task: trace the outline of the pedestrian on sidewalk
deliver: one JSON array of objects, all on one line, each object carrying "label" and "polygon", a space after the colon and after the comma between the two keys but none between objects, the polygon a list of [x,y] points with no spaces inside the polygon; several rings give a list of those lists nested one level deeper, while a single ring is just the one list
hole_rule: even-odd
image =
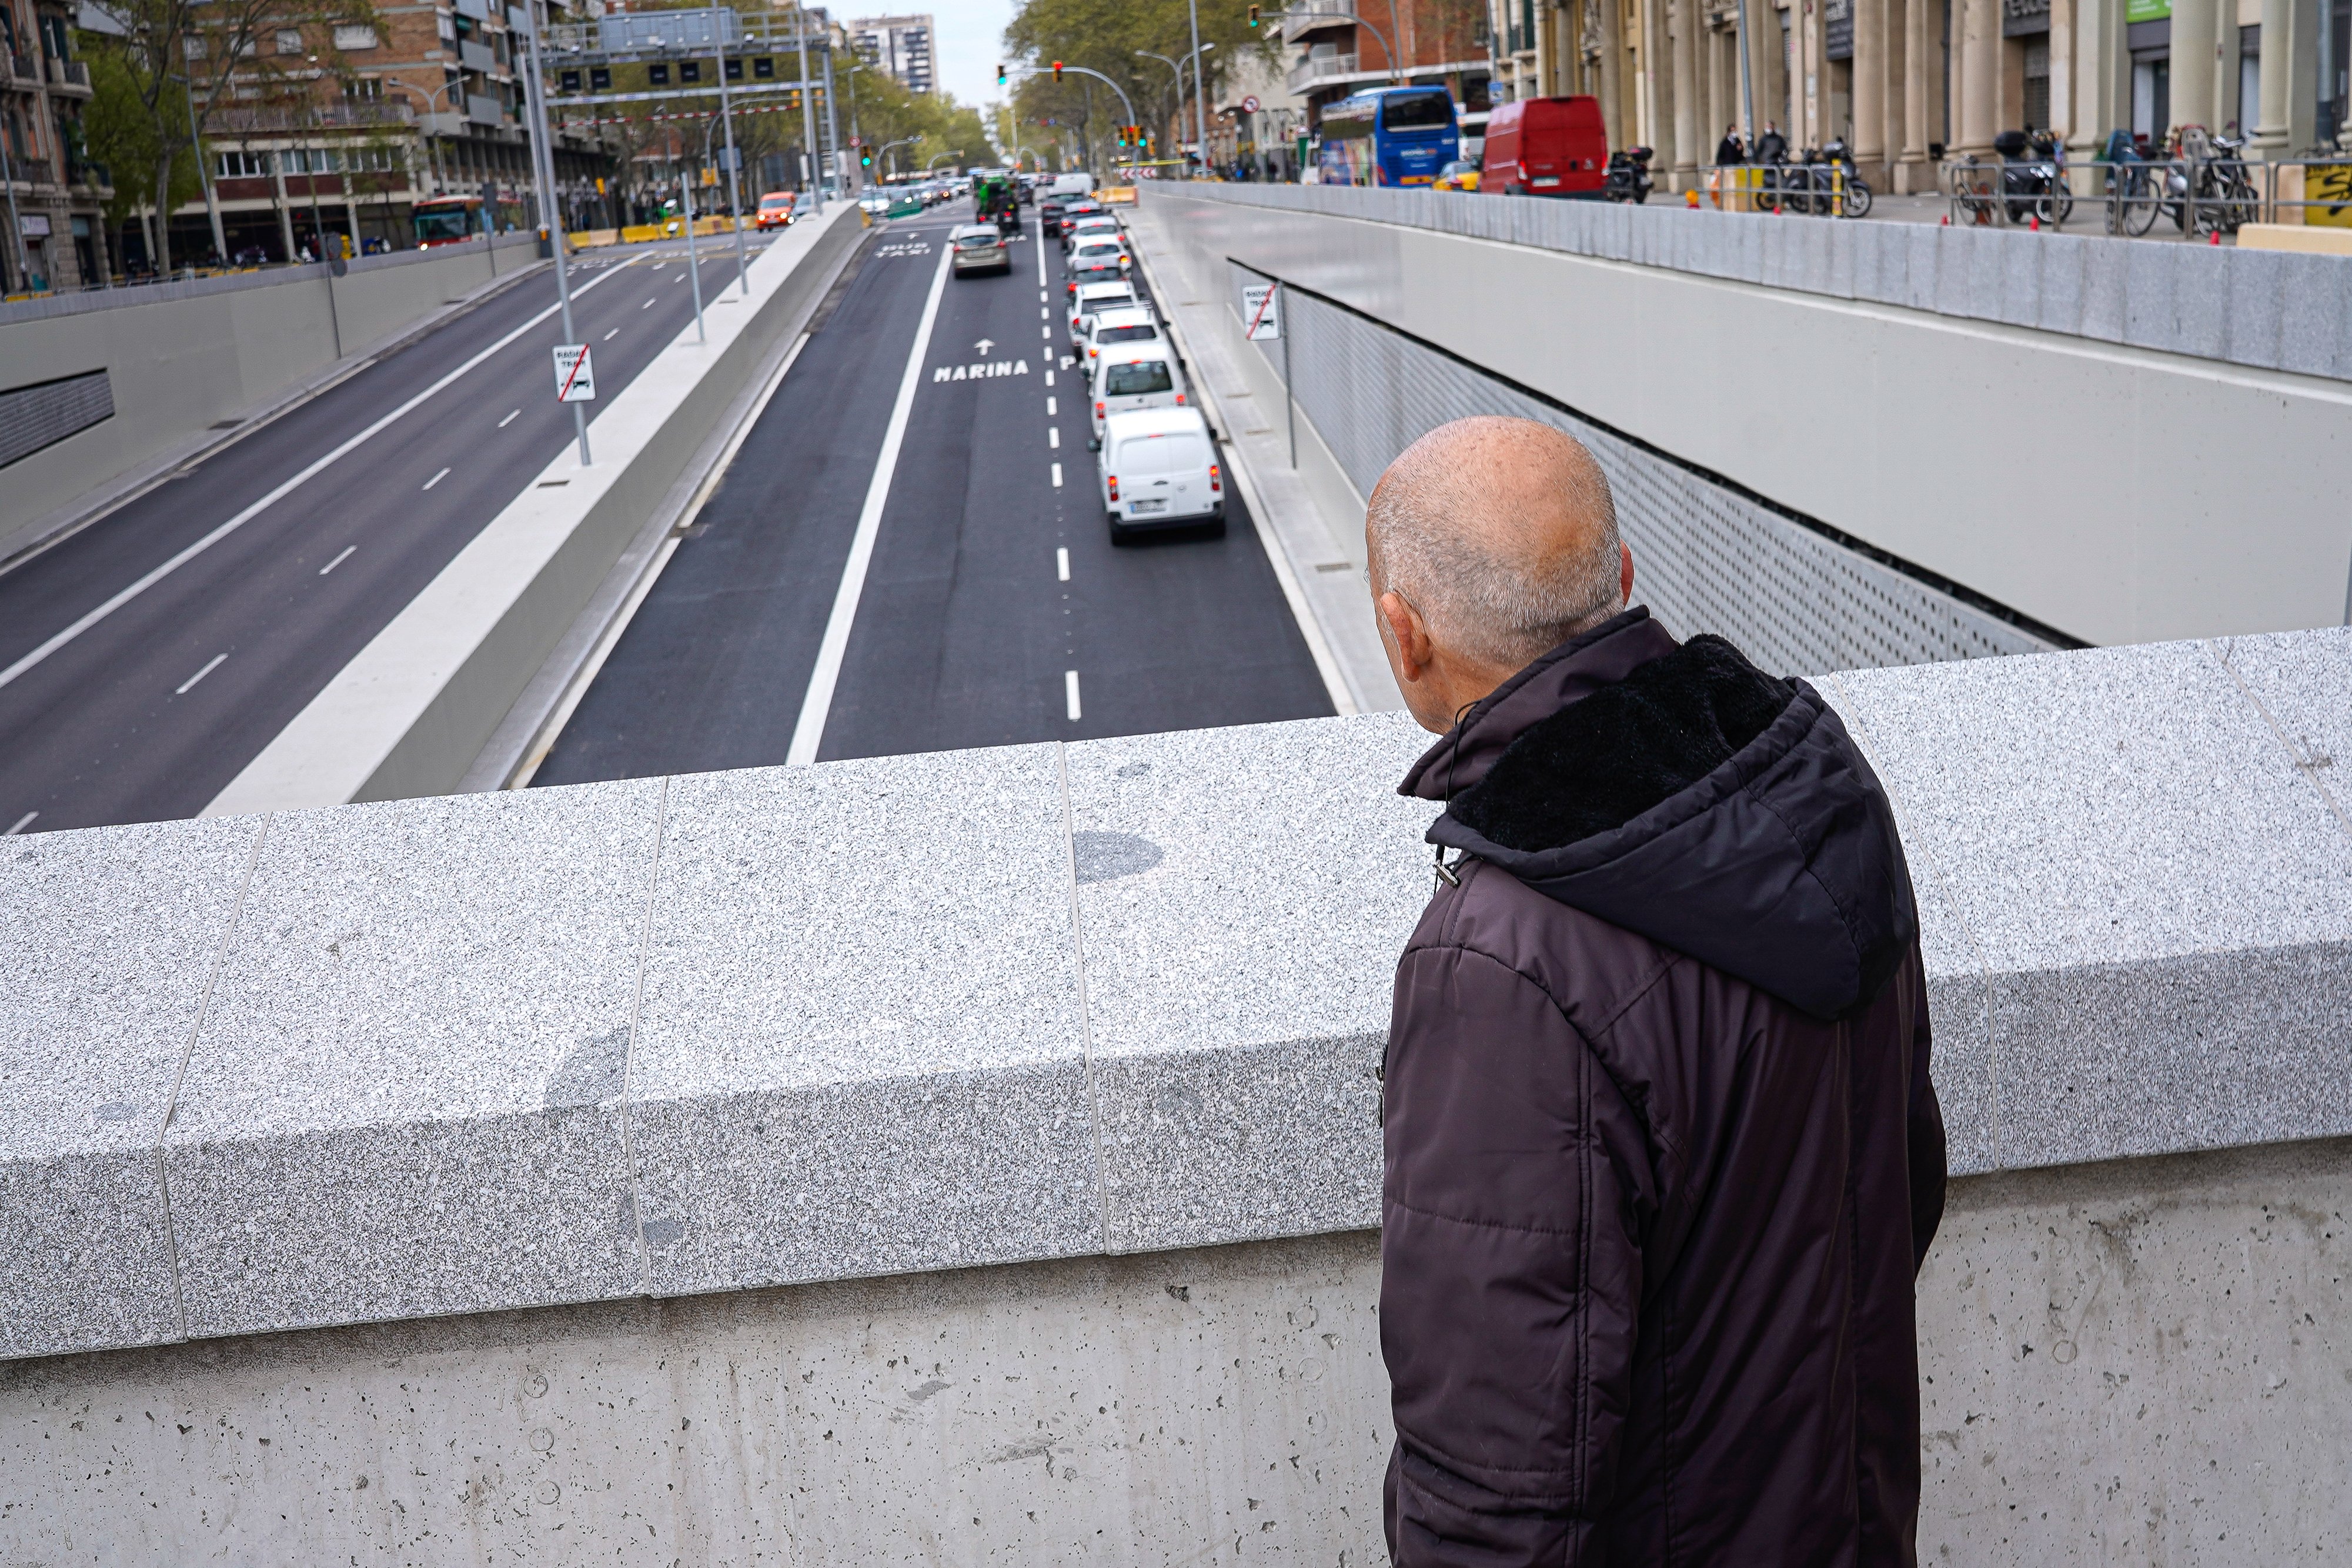
[{"label": "pedestrian on sidewalk", "polygon": [[1634,570],[1602,471],[1584,446],[1546,424],[1487,416],[1441,426],[1400,455],[1373,492],[1367,526],[1370,586],[1391,664],[1415,719],[1443,737],[1409,771],[1402,791],[1443,804],[1433,897],[1399,964],[1383,1077],[1382,1337],[1397,1437],[1385,1487],[1389,1550],[1403,1566],[1550,1564],[1911,1565],[1920,1479],[1914,1280],[1942,1213],[1946,1165],[1913,894],[1889,801],[1836,714],[1806,682],[1770,677],[1716,635],[1678,641],[1631,597]]}]

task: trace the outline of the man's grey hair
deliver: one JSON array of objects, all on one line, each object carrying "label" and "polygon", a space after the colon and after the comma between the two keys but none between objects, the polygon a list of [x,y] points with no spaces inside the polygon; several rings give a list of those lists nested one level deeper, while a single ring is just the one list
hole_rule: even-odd
[{"label": "man's grey hair", "polygon": [[1438,642],[1486,663],[1517,668],[1612,616],[1623,607],[1620,537],[1610,486],[1597,462],[1580,443],[1552,427],[1527,420],[1483,416],[1442,426],[1413,444],[1384,474],[1367,509],[1367,532],[1377,591],[1394,591],[1414,607]]}]

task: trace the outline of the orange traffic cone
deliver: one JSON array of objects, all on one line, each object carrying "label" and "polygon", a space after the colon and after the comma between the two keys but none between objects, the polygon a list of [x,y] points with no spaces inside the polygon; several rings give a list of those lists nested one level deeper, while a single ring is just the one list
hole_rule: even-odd
[{"label": "orange traffic cone", "polygon": [[1699,194],[1696,188],[1685,192],[1685,204],[1686,208],[1695,210],[1700,207]]}]

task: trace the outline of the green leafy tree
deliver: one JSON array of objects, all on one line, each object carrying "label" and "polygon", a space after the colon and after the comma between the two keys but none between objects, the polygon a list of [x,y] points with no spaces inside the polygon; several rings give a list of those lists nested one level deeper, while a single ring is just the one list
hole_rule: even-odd
[{"label": "green leafy tree", "polygon": [[[1192,136],[1177,120],[1180,107],[1189,128],[1194,80],[1190,64],[1184,68],[1184,92],[1180,103],[1174,71],[1151,54],[1183,62],[1192,47],[1187,0],[1023,0],[1003,35],[1009,54],[1031,71],[1016,90],[1013,110],[1022,127],[1069,132],[1091,168],[1105,168],[1115,151],[1115,128],[1122,117],[1117,98],[1097,84],[1070,73],[1056,84],[1048,70],[1055,59],[1096,69],[1120,84],[1164,152]],[[1281,50],[1265,29],[1249,27],[1247,0],[1198,0],[1200,38],[1217,47],[1202,57],[1210,97],[1215,102],[1226,76],[1252,52],[1278,66]]]},{"label": "green leafy tree", "polygon": [[[76,40],[89,65],[93,95],[81,114],[85,142],[91,157],[108,167],[114,194],[106,208],[106,221],[112,230],[152,205],[163,216],[203,193],[200,170],[193,158],[166,159],[156,125],[141,97],[139,82],[119,53],[85,33]],[[187,123],[186,89],[175,81],[167,84],[161,103],[163,120]],[[158,170],[169,168],[172,188],[159,197],[156,183]]]}]

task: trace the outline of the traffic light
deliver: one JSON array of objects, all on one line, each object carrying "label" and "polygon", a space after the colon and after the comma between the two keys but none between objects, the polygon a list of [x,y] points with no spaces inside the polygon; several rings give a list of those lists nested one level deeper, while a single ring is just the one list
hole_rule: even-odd
[{"label": "traffic light", "polygon": [[1248,26],[1254,29],[1260,26],[1261,11],[1260,5],[1254,4],[1248,7]]},{"label": "traffic light", "polygon": [[1052,68],[1055,80],[1057,84],[1063,79],[1064,65],[1062,61],[1056,60],[1053,62]]},{"label": "traffic light", "polygon": [[1000,87],[1006,86],[1008,81],[1007,70],[1003,64],[998,63],[996,69],[996,78]]},{"label": "traffic light", "polygon": [[871,152],[863,152],[860,159],[861,167],[871,168],[873,162]]}]

